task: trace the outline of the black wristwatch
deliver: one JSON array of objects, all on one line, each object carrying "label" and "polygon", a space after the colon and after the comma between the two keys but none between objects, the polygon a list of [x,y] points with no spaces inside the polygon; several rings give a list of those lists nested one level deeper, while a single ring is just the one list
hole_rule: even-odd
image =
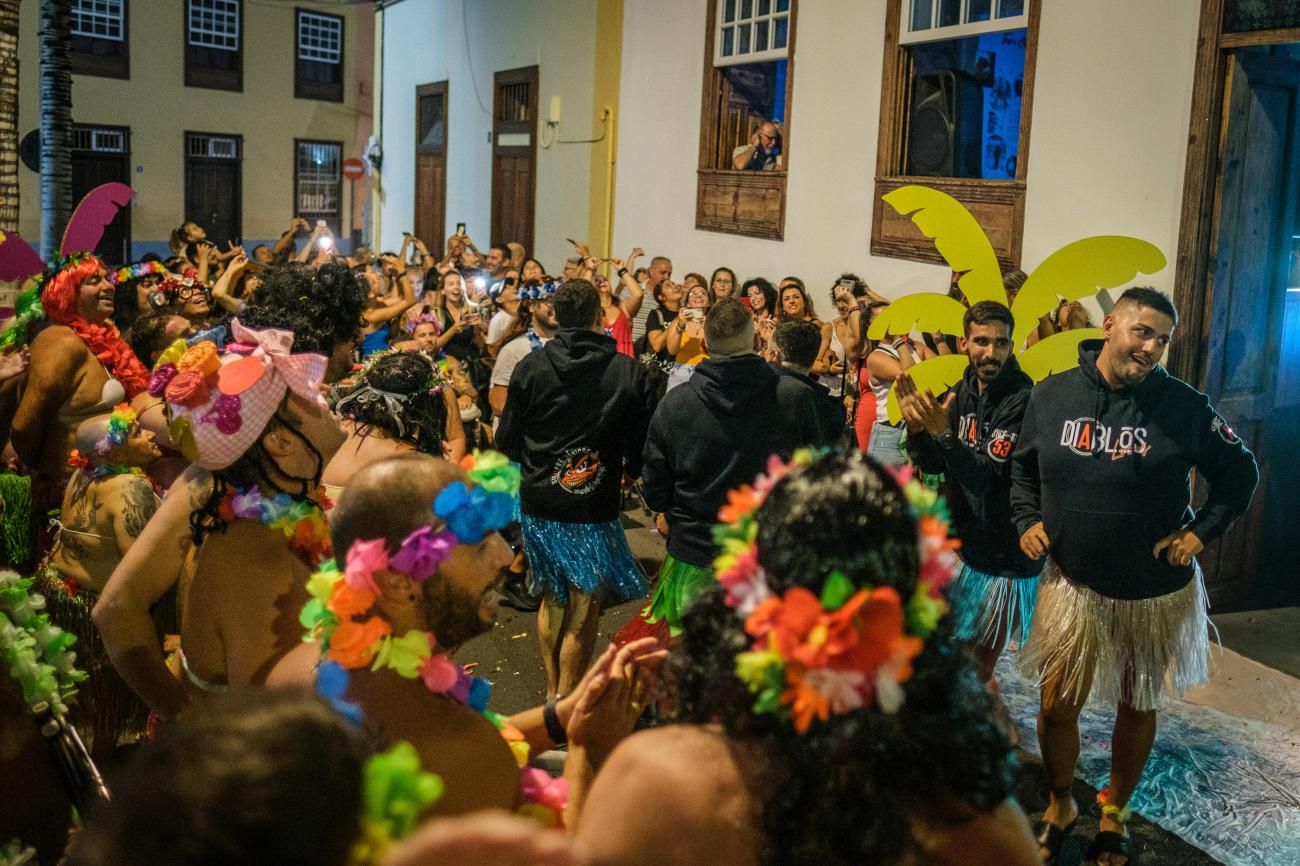
[{"label": "black wristwatch", "polygon": [[955,447],[958,443],[957,437],[950,428],[946,428],[935,437],[939,445],[947,450]]},{"label": "black wristwatch", "polygon": [[543,712],[543,719],[549,737],[556,746],[567,743],[567,733],[558,716],[557,705],[559,698],[553,698],[544,705]]},{"label": "black wristwatch", "polygon": [[627,268],[621,268],[617,270],[617,274],[620,278],[625,277],[628,273]]}]

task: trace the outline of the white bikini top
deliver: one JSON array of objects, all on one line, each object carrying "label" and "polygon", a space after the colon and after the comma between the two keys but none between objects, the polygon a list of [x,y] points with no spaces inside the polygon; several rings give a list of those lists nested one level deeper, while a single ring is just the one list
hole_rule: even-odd
[{"label": "white bikini top", "polygon": [[124,387],[120,381],[110,376],[101,389],[101,396],[100,407],[105,407],[111,409],[126,401],[126,392]]}]

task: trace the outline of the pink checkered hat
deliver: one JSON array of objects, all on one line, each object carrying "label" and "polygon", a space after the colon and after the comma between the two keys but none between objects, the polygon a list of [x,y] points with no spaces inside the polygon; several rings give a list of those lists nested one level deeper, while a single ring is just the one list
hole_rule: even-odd
[{"label": "pink checkered hat", "polygon": [[246,328],[237,319],[232,321],[233,342],[221,351],[209,340],[187,348],[177,346],[165,353],[153,375],[149,391],[167,399],[172,416],[173,436],[188,456],[204,468],[217,471],[236,462],[259,438],[288,391],[327,409],[320,390],[327,364],[326,356],[315,353],[292,354],[293,332],[278,329],[254,330]]}]

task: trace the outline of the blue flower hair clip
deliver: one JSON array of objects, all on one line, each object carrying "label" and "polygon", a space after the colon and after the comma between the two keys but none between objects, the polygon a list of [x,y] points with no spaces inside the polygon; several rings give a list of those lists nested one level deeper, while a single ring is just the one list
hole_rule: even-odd
[{"label": "blue flower hair clip", "polygon": [[550,299],[560,287],[560,283],[556,281],[550,281],[540,284],[522,287],[518,291],[517,295],[520,301],[534,301]]}]

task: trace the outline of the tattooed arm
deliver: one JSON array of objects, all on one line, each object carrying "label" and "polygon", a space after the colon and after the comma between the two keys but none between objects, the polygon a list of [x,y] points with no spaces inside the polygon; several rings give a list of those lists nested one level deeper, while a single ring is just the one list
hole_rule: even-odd
[{"label": "tattooed arm", "polygon": [[124,475],[119,477],[113,499],[112,522],[119,555],[124,556],[139,537],[147,524],[158,508],[159,502],[149,481],[142,476]]}]

